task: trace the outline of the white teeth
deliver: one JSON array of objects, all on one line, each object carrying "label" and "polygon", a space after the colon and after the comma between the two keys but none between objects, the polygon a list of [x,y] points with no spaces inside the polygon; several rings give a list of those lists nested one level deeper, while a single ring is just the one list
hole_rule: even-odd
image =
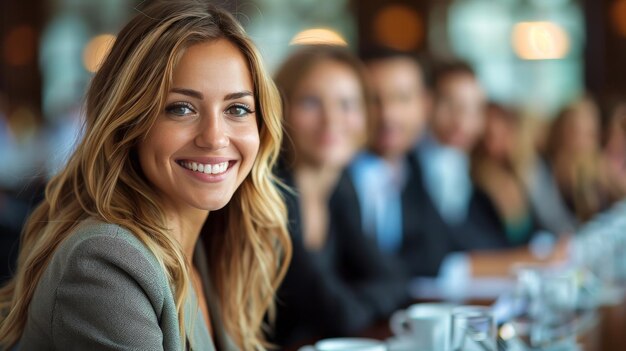
[{"label": "white teeth", "polygon": [[184,167],[188,169],[202,173],[209,174],[220,174],[225,172],[228,168],[228,162],[224,162],[217,164],[199,164],[201,163],[183,161],[179,163]]}]

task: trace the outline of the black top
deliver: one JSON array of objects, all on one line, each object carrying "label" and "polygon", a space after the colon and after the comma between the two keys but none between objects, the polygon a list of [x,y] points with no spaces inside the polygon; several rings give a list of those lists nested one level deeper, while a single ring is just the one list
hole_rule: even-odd
[{"label": "black top", "polygon": [[[295,191],[283,191],[289,214],[289,229],[293,244],[293,258],[286,276],[278,292],[277,315],[274,334],[270,337],[271,341],[281,346],[288,346],[300,341],[308,341],[312,339],[355,334],[370,326],[380,319],[388,317],[391,313],[408,302],[407,282],[398,263],[393,258],[383,255],[369,238],[354,230],[356,224],[361,222],[360,209],[353,184],[345,172],[341,177],[329,203],[329,230],[325,246],[319,251],[310,251],[305,247],[302,235],[302,217],[299,200],[294,188],[293,178],[289,172],[279,171],[279,177]],[[347,200],[347,203],[337,199]]]},{"label": "black top", "polygon": [[423,183],[421,166],[416,156],[410,153],[407,157],[409,172],[407,183],[402,193],[403,231],[403,243],[399,256],[412,276],[436,276],[443,260],[448,253],[481,250],[503,249],[511,246],[506,237],[504,226],[492,202],[480,189],[474,188],[466,220],[458,225],[452,226],[446,223],[438,212]]}]

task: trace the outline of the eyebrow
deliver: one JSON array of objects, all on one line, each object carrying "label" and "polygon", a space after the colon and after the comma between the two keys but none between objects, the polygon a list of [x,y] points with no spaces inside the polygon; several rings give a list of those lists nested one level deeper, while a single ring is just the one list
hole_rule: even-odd
[{"label": "eyebrow", "polygon": [[[171,88],[171,92],[180,94],[196,98],[202,100],[205,96],[200,92],[192,89],[182,88]],[[233,100],[249,96],[253,96],[252,92],[245,90],[247,91],[236,92],[225,95],[224,100]]]},{"label": "eyebrow", "polygon": [[243,91],[239,92],[228,94],[224,97],[224,100],[233,100],[249,96],[253,96],[252,92],[248,91]]},{"label": "eyebrow", "polygon": [[196,98],[202,100],[203,98],[203,94],[197,91],[191,89],[181,88],[173,88],[172,87],[171,92],[177,93],[188,96]]}]

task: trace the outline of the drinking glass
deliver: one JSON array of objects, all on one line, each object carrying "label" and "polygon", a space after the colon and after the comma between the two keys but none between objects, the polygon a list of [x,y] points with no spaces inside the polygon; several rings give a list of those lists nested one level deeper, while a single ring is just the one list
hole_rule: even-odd
[{"label": "drinking glass", "polygon": [[450,351],[497,351],[496,336],[496,328],[493,313],[490,307],[476,306],[462,306],[453,309],[451,320]]}]

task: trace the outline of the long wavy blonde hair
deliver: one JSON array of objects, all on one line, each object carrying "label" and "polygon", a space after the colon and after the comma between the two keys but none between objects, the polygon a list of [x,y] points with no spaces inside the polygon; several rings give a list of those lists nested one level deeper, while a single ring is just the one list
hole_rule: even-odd
[{"label": "long wavy blonde hair", "polygon": [[259,53],[242,28],[230,14],[203,1],[160,0],[152,2],[140,11],[120,33],[110,53],[93,79],[87,93],[85,135],[63,170],[48,183],[44,200],[31,215],[23,232],[17,270],[13,279],[0,290],[0,346],[9,347],[18,341],[25,327],[28,309],[38,282],[57,248],[81,220],[92,217],[127,228],[154,253],[168,277],[173,291],[179,316],[180,333],[184,343],[183,308],[190,279],[183,252],[166,228],[164,214],[155,192],[140,169],[136,153],[137,146],[145,137],[165,104],[166,93],[170,88],[175,67],[186,48],[192,45],[222,38],[228,40],[238,47],[247,59],[254,82],[254,93],[258,108],[260,147],[252,170],[224,208],[211,214],[204,225],[202,235],[208,248],[211,278],[220,299],[224,327],[240,348],[247,350],[267,348],[262,331],[266,314],[273,315],[273,296],[285,273],[291,254],[291,246],[286,228],[286,209],[276,187],[272,169],[278,155],[282,139],[280,97],[272,81],[263,68]]}]

